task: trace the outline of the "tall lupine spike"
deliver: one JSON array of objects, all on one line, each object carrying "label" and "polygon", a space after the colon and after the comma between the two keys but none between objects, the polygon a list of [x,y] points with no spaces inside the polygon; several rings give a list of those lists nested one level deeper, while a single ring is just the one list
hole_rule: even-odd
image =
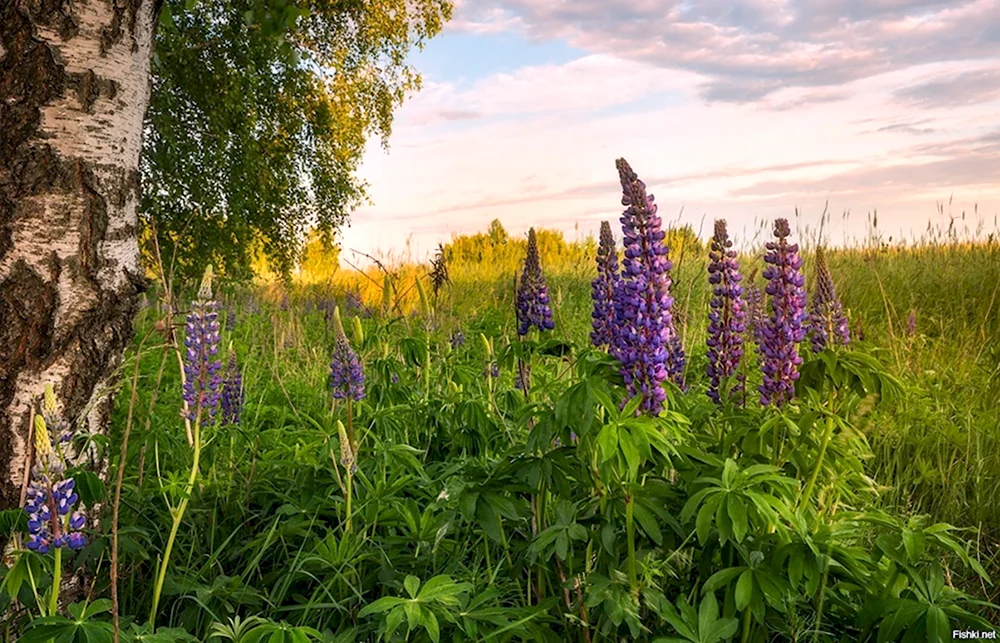
[{"label": "tall lupine spike", "polygon": [[745,330],[746,303],[743,297],[742,279],[736,254],[729,237],[725,220],[716,220],[710,247],[708,272],[713,291],[710,306],[707,344],[708,348],[708,363],[707,372],[710,382],[707,394],[716,404],[721,402],[720,386],[723,379],[732,379],[730,394],[738,403],[742,400],[745,376],[739,367],[743,354],[743,334]]},{"label": "tall lupine spike", "polygon": [[220,339],[220,326],[218,318],[218,303],[214,300],[211,287],[212,277],[212,269],[210,265],[206,270],[197,298],[192,304],[192,308],[186,319],[186,329],[184,362],[185,380],[182,397],[187,404],[187,418],[194,422],[198,417],[214,419],[218,411],[222,373],[222,363],[217,357]]},{"label": "tall lupine spike", "polygon": [[621,279],[615,242],[609,222],[601,221],[600,240],[596,258],[597,268],[597,276],[592,282],[592,299],[593,303],[591,340],[594,346],[599,348],[608,347],[614,352],[616,346],[615,333],[618,326],[615,317],[615,293],[621,286]]},{"label": "tall lupine spike", "polygon": [[238,365],[235,351],[230,347],[228,360],[223,380],[221,396],[221,422],[225,425],[240,425],[242,413],[245,401],[242,376]]},{"label": "tall lupine spike", "polygon": [[782,406],[794,397],[794,382],[799,378],[798,366],[803,362],[798,353],[798,344],[806,337],[803,323],[806,319],[804,279],[800,271],[802,260],[798,253],[798,246],[787,242],[790,231],[787,219],[780,218],[775,220],[774,235],[778,240],[766,243],[767,252],[763,260],[768,264],[763,274],[768,281],[765,291],[771,298],[771,314],[763,326],[761,344],[763,383],[759,388],[761,405]]},{"label": "tall lupine spike", "polygon": [[671,281],[669,272],[672,267],[664,241],[665,236],[653,195],[647,195],[644,184],[624,159],[620,158],[616,162],[623,190],[622,204],[627,208],[620,219],[624,235],[624,249],[621,285],[616,293],[615,312],[619,327],[616,339],[615,355],[621,362],[621,372],[631,394],[642,396],[641,410],[654,416],[661,411],[666,395],[661,383],[669,376],[668,362],[672,342],[676,343],[671,310],[674,301],[670,294]]},{"label": "tall lupine spike", "polygon": [[814,352],[819,353],[830,343],[847,345],[850,340],[848,321],[836,292],[833,278],[822,247],[816,249],[816,283],[811,305],[807,332]]},{"label": "tall lupine spike", "polygon": [[35,459],[25,497],[25,511],[28,515],[28,531],[27,548],[40,554],[46,554],[53,548],[81,549],[85,543],[85,538],[81,531],[86,523],[85,515],[75,508],[80,498],[75,491],[75,479],[65,476],[66,464],[60,443],[67,441],[62,436],[70,431],[69,426],[59,412],[52,384],[46,384],[41,415],[34,416],[35,442]]},{"label": "tall lupine spike", "polygon": [[333,316],[335,341],[330,367],[330,374],[329,381],[333,397],[337,399],[351,399],[358,402],[365,397],[365,390],[364,385],[365,379],[362,366],[346,335],[340,318],[339,307],[335,307]]},{"label": "tall lupine spike", "polygon": [[517,290],[516,309],[519,335],[526,335],[532,326],[536,327],[539,331],[552,330],[554,326],[547,285],[541,269],[535,232],[533,227],[528,232],[527,251]]}]

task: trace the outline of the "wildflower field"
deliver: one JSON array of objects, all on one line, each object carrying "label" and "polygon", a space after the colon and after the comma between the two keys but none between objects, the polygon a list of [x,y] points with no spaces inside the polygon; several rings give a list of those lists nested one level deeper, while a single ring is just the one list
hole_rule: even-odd
[{"label": "wildflower field", "polygon": [[[23,509],[3,512],[3,527],[18,543],[0,569],[3,639],[28,642],[596,641],[951,641],[955,630],[992,632],[1000,628],[1000,342],[1000,248],[993,237],[965,241],[951,230],[907,245],[872,238],[848,248],[810,244],[787,218],[766,223],[759,247],[738,252],[725,221],[715,221],[708,242],[686,229],[668,229],[636,171],[619,158],[623,209],[611,204],[599,238],[568,243],[546,229],[511,239],[497,222],[489,233],[445,243],[431,264],[382,263],[365,271],[340,268],[321,280],[241,284],[207,271],[200,284],[175,283],[159,261],[117,383],[111,434],[103,440],[75,434],[50,392],[36,412],[36,461]],[[110,465],[95,471],[63,464],[69,445],[98,454]]]}]

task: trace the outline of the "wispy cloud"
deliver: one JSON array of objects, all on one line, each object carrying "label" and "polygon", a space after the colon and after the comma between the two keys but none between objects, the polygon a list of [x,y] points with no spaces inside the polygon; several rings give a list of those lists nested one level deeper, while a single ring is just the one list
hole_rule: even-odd
[{"label": "wispy cloud", "polygon": [[[373,145],[362,168],[376,205],[357,211],[344,239],[356,247],[402,247],[407,237],[418,256],[452,234],[482,230],[496,217],[517,234],[532,224],[593,233],[601,218],[616,219],[622,210],[613,159],[625,155],[657,196],[662,212],[698,227],[704,217],[727,217],[734,232],[753,229],[757,219],[789,214],[798,206],[807,222],[828,205],[832,212],[878,210],[882,227],[921,231],[936,202],[956,195],[955,206],[990,214],[1000,208],[1000,29],[1000,0],[942,2],[890,0],[845,3],[832,0],[710,0],[686,1],[628,0],[466,0],[457,3],[456,18],[417,60],[429,63],[423,90],[398,111],[389,155]],[[843,233],[864,221],[842,222]]]}]

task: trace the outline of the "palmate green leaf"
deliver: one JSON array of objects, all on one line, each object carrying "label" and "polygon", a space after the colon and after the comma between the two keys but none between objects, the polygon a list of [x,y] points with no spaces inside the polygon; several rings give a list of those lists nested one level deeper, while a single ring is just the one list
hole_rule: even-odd
[{"label": "palmate green leaf", "polygon": [[113,627],[110,622],[101,620],[90,620],[96,616],[110,610],[111,602],[105,598],[91,603],[74,603],[67,608],[73,618],[56,615],[33,620],[27,627],[18,640],[27,643],[44,643],[50,641],[57,643],[74,643],[78,641],[86,643],[111,643],[113,639]]},{"label": "palmate green leaf", "polygon": [[[663,541],[663,536],[659,526],[658,521],[651,511],[639,503],[633,503],[633,514],[635,519],[644,533],[657,545],[661,545]],[[583,540],[587,537],[584,532],[584,537],[578,540]],[[577,527],[583,528],[576,524]]]},{"label": "palmate green leaf", "polygon": [[737,611],[743,611],[749,605],[754,593],[754,571],[748,569],[741,574],[736,584],[735,593],[734,597]]},{"label": "palmate green leaf", "polygon": [[597,441],[601,456],[602,461],[607,461],[614,457],[618,451],[619,433],[617,424],[608,424],[603,427],[598,435]]},{"label": "palmate green leaf", "polygon": [[426,582],[416,597],[421,601],[436,602],[447,605],[458,605],[459,603],[457,596],[472,589],[472,585],[466,582],[458,583],[454,582],[450,576],[444,575],[439,575],[433,577]]},{"label": "palmate green leaf", "polygon": [[702,588],[703,593],[714,591],[729,584],[736,578],[741,576],[746,571],[750,568],[743,566],[739,567],[733,567],[721,570],[715,573],[707,580]]},{"label": "palmate green leaf", "polygon": [[618,445],[625,458],[628,470],[628,480],[635,480],[638,474],[638,470],[642,462],[639,449],[636,443],[633,433],[623,426],[618,432]]},{"label": "palmate green leaf", "polygon": [[416,577],[412,575],[408,575],[404,580],[404,588],[411,598],[416,598],[420,584],[420,580]]},{"label": "palmate green leaf", "polygon": [[362,618],[371,614],[386,612],[394,607],[399,606],[407,602],[406,600],[398,597],[382,597],[363,607],[358,613],[358,617]]},{"label": "palmate green leaf", "polygon": [[707,541],[710,533],[713,515],[717,513],[717,509],[721,506],[722,501],[725,497],[721,491],[717,491],[705,501],[698,513],[696,521],[696,530],[700,543],[704,545]]},{"label": "palmate green leaf", "polygon": [[738,542],[742,542],[746,535],[748,527],[746,506],[743,500],[735,494],[728,494],[726,502],[728,515],[731,520],[734,539]]}]

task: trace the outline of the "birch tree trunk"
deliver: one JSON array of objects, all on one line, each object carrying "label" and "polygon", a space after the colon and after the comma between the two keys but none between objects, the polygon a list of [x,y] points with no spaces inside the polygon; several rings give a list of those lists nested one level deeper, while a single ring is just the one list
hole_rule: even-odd
[{"label": "birch tree trunk", "polygon": [[19,505],[31,454],[29,421],[47,382],[53,383],[66,418],[84,418],[85,431],[100,432],[106,428],[112,402],[105,390],[133,333],[132,324],[142,286],[137,239],[138,167],[144,114],[149,100],[150,66],[158,0],[0,0],[0,510]]}]

